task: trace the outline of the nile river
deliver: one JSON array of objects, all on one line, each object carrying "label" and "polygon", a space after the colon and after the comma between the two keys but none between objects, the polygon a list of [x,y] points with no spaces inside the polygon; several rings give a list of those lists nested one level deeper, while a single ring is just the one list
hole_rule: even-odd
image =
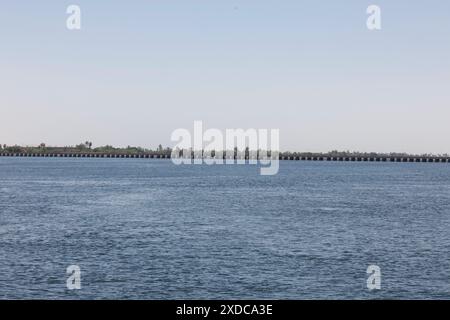
[{"label": "nile river", "polygon": [[[0,158],[0,298],[131,299],[305,299],[450,298],[450,164],[314,162],[281,161],[279,175],[262,177],[254,165],[192,165],[176,166],[169,160],[133,159],[4,158]],[[368,291],[366,268],[373,263],[381,268],[381,290]],[[81,290],[67,290],[66,267],[77,264],[81,270]]]}]

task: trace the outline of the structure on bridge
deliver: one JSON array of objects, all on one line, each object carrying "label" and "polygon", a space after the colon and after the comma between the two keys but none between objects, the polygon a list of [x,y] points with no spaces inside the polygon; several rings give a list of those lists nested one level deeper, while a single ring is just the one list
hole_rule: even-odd
[{"label": "structure on bridge", "polygon": [[[320,156],[312,156],[308,157],[304,156],[288,156],[280,155],[278,160],[295,161],[327,161],[350,162],[385,162],[434,163],[450,163],[450,157],[434,157],[422,156],[412,157],[414,156],[406,157],[342,157]],[[118,154],[96,153],[16,153],[0,152],[0,157],[47,157],[70,158],[136,158],[159,159],[169,159],[172,157],[167,154]],[[245,160],[260,160],[260,157],[250,157],[246,156]],[[244,159],[236,156],[233,159]],[[225,159],[225,154],[222,158]]]}]

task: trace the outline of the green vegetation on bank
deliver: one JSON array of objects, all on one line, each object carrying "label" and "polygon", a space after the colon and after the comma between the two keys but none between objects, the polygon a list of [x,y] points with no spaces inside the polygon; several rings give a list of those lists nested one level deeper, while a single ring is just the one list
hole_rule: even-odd
[{"label": "green vegetation on bank", "polygon": [[[15,153],[38,154],[107,154],[140,155],[144,154],[153,155],[170,155],[173,149],[166,147],[165,149],[161,144],[155,150],[139,147],[135,147],[129,146],[125,148],[114,147],[109,145],[92,148],[92,142],[87,141],[74,146],[66,146],[62,147],[52,146],[48,146],[42,142],[39,146],[9,146],[5,144],[0,145],[0,153]],[[367,157],[371,158],[380,157],[449,157],[449,154],[423,154],[391,153],[386,153],[347,151],[335,151],[337,150],[323,153],[311,152],[281,152],[280,155],[288,157]],[[216,154],[213,150],[212,155]],[[245,153],[248,154],[248,148]]]},{"label": "green vegetation on bank", "polygon": [[92,148],[92,142],[87,141],[74,146],[66,146],[62,147],[54,146],[48,146],[42,142],[39,146],[23,146],[13,145],[15,146],[0,145],[0,152],[10,153],[53,154],[102,154],[162,154],[164,155],[172,153],[170,148],[164,148],[160,145],[156,150],[147,149],[139,147],[134,147],[130,146],[123,148],[114,147],[109,145]]}]

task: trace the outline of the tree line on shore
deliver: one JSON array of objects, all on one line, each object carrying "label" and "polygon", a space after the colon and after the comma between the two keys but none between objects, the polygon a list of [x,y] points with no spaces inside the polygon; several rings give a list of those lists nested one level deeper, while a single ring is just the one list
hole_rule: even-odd
[{"label": "tree line on shore", "polygon": [[17,145],[9,146],[5,144],[0,144],[0,152],[7,153],[26,153],[37,154],[41,153],[46,154],[82,153],[87,154],[87,153],[98,154],[165,154],[170,154],[172,150],[169,148],[164,148],[160,144],[156,150],[139,147],[126,146],[125,148],[121,147],[114,147],[110,145],[102,146],[93,148],[93,142],[87,141],[74,146],[48,146],[44,143],[42,143],[37,146],[21,146]]},{"label": "tree line on shore", "polygon": [[[73,154],[77,153],[86,154],[116,154],[135,155],[146,154],[171,155],[172,149],[168,147],[165,148],[160,144],[155,150],[146,148],[129,146],[125,148],[110,146],[112,145],[101,146],[93,148],[92,142],[88,141],[74,146],[66,146],[62,147],[54,146],[47,146],[44,142],[37,146],[18,146],[20,145],[9,146],[5,144],[0,144],[0,153],[52,154]],[[294,152],[288,151],[284,152],[280,152],[280,156],[291,157],[372,157],[370,158],[379,157],[449,157],[449,154],[426,154],[388,153],[367,152],[349,151],[340,151],[334,150],[327,152]],[[241,151],[247,156],[251,153],[248,149]],[[233,153],[237,154],[238,152],[236,147]],[[211,155],[214,156],[216,152],[212,150]],[[180,149],[180,155],[182,153]]]}]

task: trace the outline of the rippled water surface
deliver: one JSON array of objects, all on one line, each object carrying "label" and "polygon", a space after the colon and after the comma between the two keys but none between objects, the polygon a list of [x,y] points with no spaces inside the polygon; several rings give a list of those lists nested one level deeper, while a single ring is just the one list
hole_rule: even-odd
[{"label": "rippled water surface", "polygon": [[[331,299],[344,298],[450,298],[450,164],[391,163],[281,162],[279,175],[261,177],[257,167],[248,165],[208,166],[174,166],[170,160],[126,159],[0,158],[0,298],[148,299],[217,298]],[[382,274],[382,290],[369,292],[366,286],[366,269],[371,263],[380,266]],[[82,290],[69,291],[66,287],[66,267],[73,264],[81,266]]]}]

